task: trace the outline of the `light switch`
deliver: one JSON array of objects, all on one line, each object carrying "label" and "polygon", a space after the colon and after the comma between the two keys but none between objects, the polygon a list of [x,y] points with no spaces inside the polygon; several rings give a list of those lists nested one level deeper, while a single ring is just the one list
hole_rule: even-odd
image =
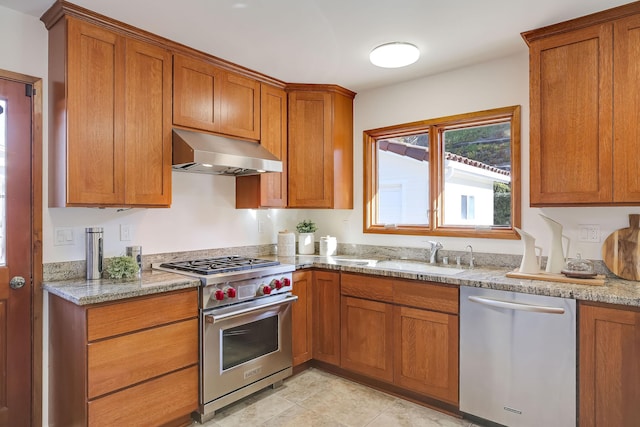
[{"label": "light switch", "polygon": [[54,246],[74,245],[74,235],[73,228],[67,227],[54,227]]}]

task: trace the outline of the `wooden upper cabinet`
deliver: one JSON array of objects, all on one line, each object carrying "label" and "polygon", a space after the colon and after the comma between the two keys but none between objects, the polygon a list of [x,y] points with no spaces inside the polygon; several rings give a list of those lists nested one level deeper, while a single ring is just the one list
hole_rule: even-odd
[{"label": "wooden upper cabinet", "polygon": [[640,312],[637,308],[585,303],[580,303],[579,309],[579,426],[584,427],[613,426],[637,426],[640,415],[640,363]]},{"label": "wooden upper cabinet", "polygon": [[220,133],[221,128],[220,123],[220,105],[222,69],[204,61],[191,58],[174,53],[173,74],[173,124]]},{"label": "wooden upper cabinet", "polygon": [[640,139],[640,121],[638,115],[640,108],[640,69],[638,65],[640,61],[640,14],[616,21],[614,25],[614,104],[614,141],[613,184],[614,202],[640,202],[640,175],[638,171],[638,162],[639,158],[638,143]]},{"label": "wooden upper cabinet", "polygon": [[261,87],[260,82],[228,71],[224,71],[222,80],[221,109],[221,132],[227,134],[247,139],[256,140],[260,140],[260,111]]},{"label": "wooden upper cabinet", "polygon": [[289,93],[289,121],[288,206],[294,208],[320,208],[353,209],[353,100],[355,93],[336,86],[314,85],[290,85],[286,88]]},{"label": "wooden upper cabinet", "polygon": [[125,107],[125,200],[127,204],[149,206],[168,206],[171,202],[171,170],[172,158],[171,135],[171,55],[167,50],[138,41],[126,40]]},{"label": "wooden upper cabinet", "polygon": [[636,66],[640,58],[640,52],[635,47],[640,41],[639,4],[634,3],[567,22],[524,33],[523,37],[530,46],[530,94],[531,110],[530,133],[530,204],[534,206],[595,205],[631,204],[640,202],[640,179],[637,173],[637,142],[640,135],[637,113],[640,104],[640,72]]},{"label": "wooden upper cabinet", "polygon": [[236,208],[260,208],[264,207],[283,208],[287,206],[287,96],[284,89],[262,83],[261,88],[261,110],[260,144],[283,162],[283,172],[236,177]]},{"label": "wooden upper cabinet", "polygon": [[169,206],[171,201],[171,136],[170,119],[171,87],[171,56],[167,50],[139,41],[135,41],[115,31],[67,16],[60,19],[50,28],[49,37],[51,108],[50,166],[49,203],[52,207],[75,206]]},{"label": "wooden upper cabinet", "polygon": [[[54,151],[58,163],[52,166],[59,170],[56,181],[50,184],[62,200],[49,200],[56,206],[124,204],[124,74],[124,39],[111,31],[71,18],[61,21],[50,35],[50,57],[57,51],[67,51],[67,74],[62,70],[52,70],[54,75],[52,83],[54,92],[54,104],[64,101],[66,91],[66,107],[55,111],[59,115],[52,124],[58,131],[53,133],[55,146]],[[68,27],[66,38],[64,34],[65,23]],[[63,75],[56,75],[58,71],[62,71]],[[66,124],[63,120],[66,113]]]},{"label": "wooden upper cabinet", "polygon": [[213,132],[220,133],[256,141],[260,139],[260,82],[255,80],[224,69],[204,60],[193,58],[178,54],[174,54],[173,97],[173,123],[176,125]]}]

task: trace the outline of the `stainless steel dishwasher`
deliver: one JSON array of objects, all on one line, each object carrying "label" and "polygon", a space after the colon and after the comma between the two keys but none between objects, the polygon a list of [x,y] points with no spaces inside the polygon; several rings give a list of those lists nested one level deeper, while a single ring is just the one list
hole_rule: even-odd
[{"label": "stainless steel dishwasher", "polygon": [[480,418],[511,427],[576,426],[576,300],[470,287],[460,287],[460,411]]}]

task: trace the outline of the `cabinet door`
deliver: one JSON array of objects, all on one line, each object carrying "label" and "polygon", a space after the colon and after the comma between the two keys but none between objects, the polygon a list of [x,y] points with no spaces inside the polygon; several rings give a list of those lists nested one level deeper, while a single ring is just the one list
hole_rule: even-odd
[{"label": "cabinet door", "polygon": [[613,167],[614,175],[614,202],[625,203],[640,202],[640,175],[638,171],[638,141],[640,141],[640,84],[640,48],[640,16],[636,15],[615,22],[614,27],[614,129],[614,162]]},{"label": "cabinet door", "polygon": [[227,71],[222,74],[221,98],[221,127],[220,132],[230,135],[242,138],[256,140],[260,140],[260,84],[258,81]]},{"label": "cabinet door", "polygon": [[223,70],[203,61],[176,54],[173,59],[173,124],[214,132],[219,132],[221,128],[220,121],[221,114],[220,110],[221,106],[220,102]]},{"label": "cabinet door", "polygon": [[328,93],[316,92],[290,92],[289,97],[289,178],[288,182],[289,194],[289,207],[296,208],[333,208],[333,158],[332,135],[332,95]]},{"label": "cabinet door", "polygon": [[133,426],[156,426],[191,425],[189,414],[198,408],[198,366],[193,366],[172,372],[160,377],[152,379],[116,393],[109,394],[87,403],[88,421],[85,425],[92,427]]},{"label": "cabinet door", "polygon": [[456,405],[458,404],[458,316],[405,307],[396,306],[394,315],[395,323],[395,383],[400,386]]},{"label": "cabinet door", "polygon": [[531,165],[530,202],[533,206],[594,204],[611,203],[612,196],[612,26],[607,23],[542,39],[532,43],[530,53],[530,79],[531,112],[530,135],[530,159]]},{"label": "cabinet door", "polygon": [[68,206],[109,205],[120,205],[124,203],[124,129],[123,125],[124,111],[124,38],[108,30],[68,17],[68,29],[67,74],[66,78],[67,90],[67,110],[66,114],[67,144],[67,198],[66,202]]},{"label": "cabinet door", "polygon": [[169,206],[171,202],[171,119],[171,55],[167,50],[141,42],[128,39],[126,43],[125,84],[125,162],[126,178],[125,182],[126,192],[125,200],[127,205],[161,206]]},{"label": "cabinet door", "polygon": [[293,367],[310,360],[312,357],[312,289],[313,273],[310,271],[302,271],[293,273],[293,294],[299,297],[292,307],[292,337]]},{"label": "cabinet door", "polygon": [[287,95],[283,89],[263,84],[261,88],[261,129],[260,144],[283,162],[283,172],[236,177],[236,208],[255,208],[268,207],[281,208],[287,206]]},{"label": "cabinet door", "polygon": [[339,273],[328,272],[324,271],[314,271],[313,297],[313,308],[312,312],[313,324],[313,358],[328,363],[335,365],[340,365],[340,288],[340,277]]},{"label": "cabinet door", "polygon": [[393,382],[393,305],[385,303],[350,297],[342,297],[342,306],[341,367],[347,369],[361,373],[370,377],[389,382]]},{"label": "cabinet door", "polygon": [[640,350],[640,312],[636,309],[623,309],[579,304],[579,418],[581,427],[604,426],[636,426],[640,417]]}]

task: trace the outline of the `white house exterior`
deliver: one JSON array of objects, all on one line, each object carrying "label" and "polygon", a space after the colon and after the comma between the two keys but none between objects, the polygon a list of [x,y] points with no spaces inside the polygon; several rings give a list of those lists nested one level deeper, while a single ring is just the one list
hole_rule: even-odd
[{"label": "white house exterior", "polygon": [[[410,146],[411,152],[402,150],[402,143],[390,142],[379,145],[378,156],[378,192],[379,224],[429,224],[429,167],[427,147]],[[510,184],[510,176],[508,172],[480,162],[447,152],[444,161],[444,225],[465,225],[488,226],[494,225],[494,182]],[[416,155],[416,149],[424,150],[424,155]]]}]

